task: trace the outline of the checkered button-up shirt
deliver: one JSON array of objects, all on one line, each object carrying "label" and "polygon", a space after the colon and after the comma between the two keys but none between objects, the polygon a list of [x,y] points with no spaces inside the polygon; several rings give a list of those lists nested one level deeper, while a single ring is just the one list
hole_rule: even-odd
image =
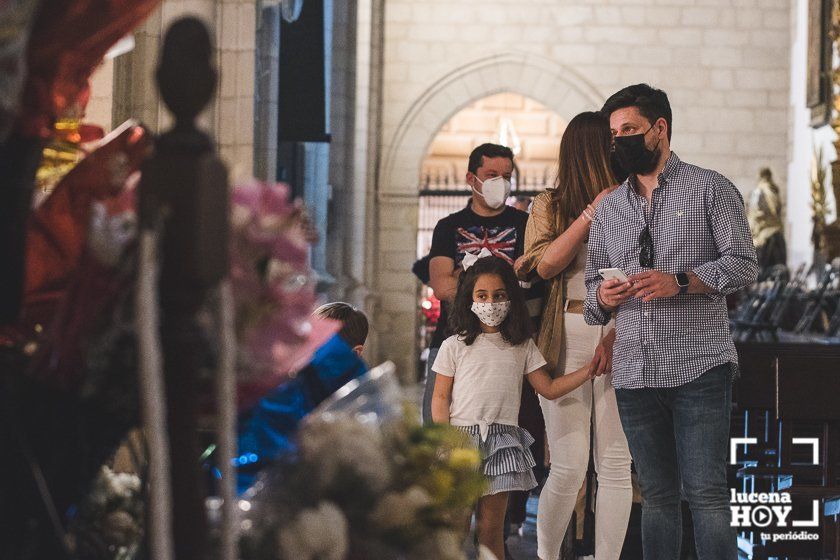
[{"label": "checkered button-up shirt", "polygon": [[647,223],[653,240],[655,269],[670,274],[693,271],[714,293],[681,295],[644,302],[633,297],[616,310],[616,338],[613,357],[613,385],[618,388],[673,387],[688,383],[715,366],[731,363],[733,375],[737,375],[737,354],[730,333],[725,296],[755,281],[758,271],[756,254],[744,210],[743,198],[733,184],[719,173],[684,163],[672,152],[658,180],[658,187],[654,189],[649,210],[645,198],[637,193],[633,179],[629,179],[601,202],[591,227],[585,279],[587,290],[584,311],[585,320],[591,324],[606,324],[611,316],[597,304],[596,293],[602,281],[597,269],[614,267],[622,269],[628,276],[644,271],[639,262],[639,236]]}]

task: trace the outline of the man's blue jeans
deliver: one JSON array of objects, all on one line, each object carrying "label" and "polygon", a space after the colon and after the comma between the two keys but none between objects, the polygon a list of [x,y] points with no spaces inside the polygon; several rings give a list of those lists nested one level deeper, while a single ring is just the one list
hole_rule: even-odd
[{"label": "man's blue jeans", "polygon": [[690,383],[672,388],[617,389],[616,395],[621,421],[637,471],[642,497],[642,539],[645,560],[676,560],[680,557],[681,533],[681,493],[688,502],[692,514],[696,546],[699,560],[737,560],[736,529],[730,526],[731,517],[726,472],[729,437],[731,394],[730,365],[725,364],[711,369]]}]

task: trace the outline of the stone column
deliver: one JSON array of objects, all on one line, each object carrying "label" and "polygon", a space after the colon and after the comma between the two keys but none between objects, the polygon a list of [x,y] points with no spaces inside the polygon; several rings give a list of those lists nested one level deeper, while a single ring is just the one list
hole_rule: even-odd
[{"label": "stone column", "polygon": [[[359,191],[356,200],[360,212],[364,211],[365,219],[352,224],[352,234],[347,237],[364,245],[365,261],[353,264],[353,272],[363,281],[354,290],[354,301],[364,302],[364,307],[375,324],[368,345],[368,355],[378,362],[391,357],[393,353],[381,351],[388,345],[382,344],[379,334],[388,332],[388,327],[379,321],[380,311],[379,299],[374,292],[380,269],[377,262],[379,256],[377,199],[380,156],[383,99],[384,27],[385,0],[358,0],[357,45],[356,149],[354,153],[355,188]],[[403,379],[409,377],[413,380],[414,370],[400,367],[399,372]]]},{"label": "stone column", "polygon": [[[333,2],[332,64],[330,68],[330,168],[329,181],[331,189],[327,229],[330,235],[327,240],[328,272],[335,280],[329,291],[330,300],[352,300],[352,289],[363,280],[349,269],[354,262],[364,262],[364,255],[359,245],[354,251],[352,244],[360,240],[352,238],[353,222],[365,220],[364,206],[360,210],[357,204],[359,196],[364,201],[364,182],[366,178],[362,175],[361,193],[357,191],[359,179],[354,158],[357,142],[355,134],[356,116],[356,74],[357,36],[356,21],[357,1]],[[364,301],[352,301],[357,305],[362,305]]]},{"label": "stone column", "polygon": [[377,306],[374,318],[377,332],[377,354],[380,359],[388,359],[394,361],[404,382],[416,381],[418,352],[417,337],[417,292],[408,287],[417,287],[410,270],[416,258],[416,237],[418,213],[418,196],[416,192],[384,193],[377,195],[377,256],[374,262],[376,272],[374,286]]},{"label": "stone column", "polygon": [[[331,73],[331,113],[330,180],[332,196],[328,228],[328,270],[337,280],[328,293],[331,300],[346,300],[364,310],[372,323],[364,357],[372,363],[394,358],[399,351],[379,344],[380,333],[388,328],[379,322],[380,297],[374,288],[379,274],[377,237],[376,186],[379,144],[384,0],[354,0],[333,3],[333,61]],[[400,373],[405,374],[407,370],[401,364]],[[408,246],[413,251],[414,241]],[[379,348],[389,348],[381,353]]]},{"label": "stone column", "polygon": [[215,0],[216,10],[216,32],[218,64],[221,71],[220,91],[214,107],[214,133],[219,146],[220,155],[229,164],[232,179],[251,177],[254,173],[254,100],[257,8],[253,0]]},{"label": "stone column", "polygon": [[260,179],[273,182],[277,176],[279,67],[280,31],[280,6],[272,6],[258,7],[257,28],[256,38],[258,45],[255,73],[254,164],[255,176]]}]

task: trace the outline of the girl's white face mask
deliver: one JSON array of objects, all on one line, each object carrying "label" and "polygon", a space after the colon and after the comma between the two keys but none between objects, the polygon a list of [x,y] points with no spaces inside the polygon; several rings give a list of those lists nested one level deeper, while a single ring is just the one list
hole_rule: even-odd
[{"label": "girl's white face mask", "polygon": [[504,301],[502,302],[473,302],[471,308],[472,312],[476,315],[483,324],[493,327],[500,325],[506,318],[510,310],[511,301]]},{"label": "girl's white face mask", "polygon": [[490,208],[497,209],[503,206],[510,194],[511,188],[511,182],[501,176],[497,176],[482,182],[480,179],[476,178],[482,185],[481,193],[472,186],[473,191],[483,197],[486,203]]}]

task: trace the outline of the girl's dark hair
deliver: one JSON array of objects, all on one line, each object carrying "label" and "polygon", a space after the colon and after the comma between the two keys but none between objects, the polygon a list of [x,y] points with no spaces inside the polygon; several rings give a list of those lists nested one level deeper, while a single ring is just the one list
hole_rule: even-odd
[{"label": "girl's dark hair", "polygon": [[561,139],[558,161],[558,172],[552,198],[555,211],[562,215],[564,224],[571,224],[595,198],[603,190],[614,185],[616,181],[610,166],[609,154],[612,141],[608,118],[599,112],[583,112],[574,117],[569,123]]},{"label": "girl's dark hair", "polygon": [[531,335],[532,329],[523,291],[510,264],[498,257],[485,257],[480,259],[461,275],[456,294],[449,316],[449,326],[452,332],[462,338],[467,345],[471,345],[482,332],[479,318],[472,312],[473,292],[477,279],[484,274],[494,274],[502,279],[511,305],[509,313],[500,326],[502,338],[511,345],[518,345],[525,342]]}]

